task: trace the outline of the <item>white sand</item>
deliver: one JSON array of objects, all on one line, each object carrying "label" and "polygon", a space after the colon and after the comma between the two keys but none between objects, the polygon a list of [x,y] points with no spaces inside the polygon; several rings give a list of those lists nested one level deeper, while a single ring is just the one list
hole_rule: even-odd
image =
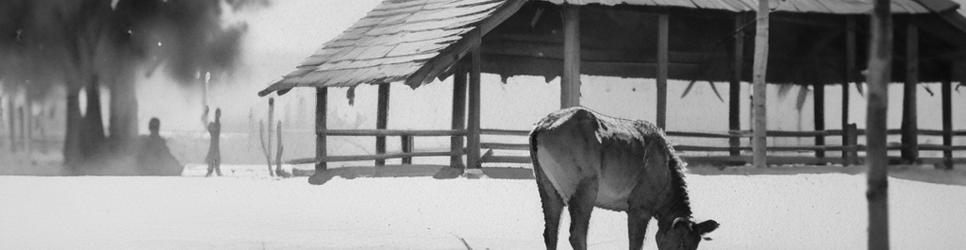
[{"label": "white sand", "polygon": [[[465,249],[461,238],[474,249],[542,249],[542,217],[534,180],[470,179],[436,180],[429,178],[363,178],[348,180],[337,178],[321,186],[308,185],[305,178],[276,180],[255,176],[237,176],[216,178],[184,177],[26,177],[0,176],[0,249],[209,249],[289,249],[293,248],[380,249]],[[696,219],[714,218],[723,226],[709,235],[713,240],[702,243],[702,249],[865,249],[866,209],[864,175],[832,174],[769,175],[687,175]],[[890,178],[891,235],[894,249],[961,249],[966,243],[961,225],[966,225],[966,187],[917,182]],[[625,214],[597,209],[593,215],[589,238],[592,249],[623,249],[627,246]],[[564,215],[560,246],[567,250],[566,230],[570,220]],[[655,249],[652,236],[657,227],[652,223],[645,249]]]}]

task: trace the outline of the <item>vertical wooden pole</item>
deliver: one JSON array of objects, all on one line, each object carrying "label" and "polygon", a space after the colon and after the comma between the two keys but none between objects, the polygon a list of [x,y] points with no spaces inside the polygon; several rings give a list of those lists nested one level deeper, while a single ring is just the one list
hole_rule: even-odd
[{"label": "vertical wooden pole", "polygon": [[844,165],[850,165],[859,163],[858,152],[858,131],[856,123],[851,123],[846,126],[845,132],[847,137],[845,141],[847,145],[852,146],[849,148],[847,148],[844,156],[845,158]]},{"label": "vertical wooden pole", "polygon": [[[813,98],[814,126],[815,131],[825,131],[825,84],[821,83],[816,83],[813,87],[814,94]],[[825,135],[815,135],[815,146],[825,146]],[[825,158],[825,150],[819,149],[815,151],[816,158]]]},{"label": "vertical wooden pole", "polygon": [[[315,124],[316,140],[316,149],[315,156],[317,160],[325,158],[327,154],[326,143],[326,136],[324,132],[327,127],[326,120],[327,122],[327,88],[316,88]],[[327,169],[327,162],[318,161],[315,165],[316,174],[319,174]]]},{"label": "vertical wooden pole", "polygon": [[[456,72],[453,78],[453,93],[452,116],[451,126],[453,130],[462,130],[466,129],[465,122],[466,114],[466,70],[465,63],[460,62],[457,66]],[[465,153],[464,146],[464,135],[451,136],[451,152],[458,152]],[[450,166],[456,168],[464,168],[463,155],[457,155],[451,156],[450,162]]]},{"label": "vertical wooden pole", "polygon": [[[413,152],[414,144],[413,140],[413,136],[409,135],[403,135],[405,136],[401,136],[401,151],[404,153],[409,153]],[[407,165],[411,165],[412,163],[412,157],[403,157],[401,161],[402,164]]]},{"label": "vertical wooden pole", "polygon": [[658,14],[658,20],[657,49],[656,53],[657,63],[656,79],[657,101],[657,114],[656,125],[662,129],[666,129],[667,99],[667,86],[668,64],[668,32],[669,14]]},{"label": "vertical wooden pole", "polygon": [[[951,79],[947,78],[941,84],[942,119],[943,139],[943,145],[947,147],[952,146],[952,106],[951,95],[952,83]],[[953,168],[952,161],[952,150],[947,148],[943,150],[943,163],[945,169],[950,170]]]},{"label": "vertical wooden pole", "polygon": [[581,64],[580,25],[580,6],[574,5],[563,5],[563,29],[564,43],[563,47],[564,51],[563,62],[563,76],[561,80],[561,99],[560,104],[561,108],[565,108],[575,106],[579,106],[580,90],[580,68]]},{"label": "vertical wooden pole", "polygon": [[901,140],[902,144],[901,156],[903,163],[913,163],[918,161],[918,144],[917,129],[918,131],[916,108],[917,110],[917,90],[919,69],[918,36],[918,31],[916,26],[912,23],[908,23],[906,28],[906,80],[904,83],[902,118],[902,124],[901,128],[902,136]]},{"label": "vertical wooden pole", "polygon": [[[846,42],[845,46],[846,50],[842,89],[842,100],[841,123],[841,127],[845,132],[850,123],[849,115],[850,105],[850,84],[856,80],[853,78],[855,70],[856,54],[855,20],[853,16],[846,16]],[[842,157],[847,160],[845,161],[846,165],[852,163],[848,159],[849,150],[843,148]],[[843,133],[843,139],[842,137],[843,146],[851,146],[854,144],[848,144],[849,135]]]},{"label": "vertical wooden pole", "polygon": [[[376,126],[377,129],[382,130],[387,128],[388,108],[390,89],[390,83],[383,83],[378,85],[377,115]],[[386,140],[385,136],[376,136],[376,154],[382,154],[386,153]],[[385,159],[375,160],[375,166],[385,166]]]},{"label": "vertical wooden pole", "polygon": [[875,0],[871,21],[871,41],[867,73],[868,92],[867,99],[867,132],[866,136],[867,144],[866,163],[868,167],[867,180],[868,219],[869,223],[867,243],[868,249],[889,249],[888,181],[888,161],[886,147],[886,129],[888,98],[888,84],[891,80],[890,75],[892,56],[892,31],[893,27],[890,6],[891,0]]},{"label": "vertical wooden pole", "polygon": [[755,167],[762,168],[767,166],[766,157],[767,144],[766,131],[767,127],[766,108],[766,77],[768,56],[769,28],[769,1],[759,1],[757,13],[754,67],[753,80],[753,110],[752,114],[753,120],[753,138],[752,142],[753,150],[753,164]]},{"label": "vertical wooden pole", "polygon": [[[467,168],[480,168],[480,144],[481,98],[480,84],[481,78],[481,50],[478,44],[471,52],[470,79],[468,89],[469,93],[468,100],[468,106],[469,112],[467,128],[468,132],[467,139]],[[473,40],[482,38],[478,29],[471,35]]]},{"label": "vertical wooden pole", "polygon": [[[729,130],[734,131],[740,130],[740,92],[743,66],[744,32],[743,27],[745,21],[742,14],[736,14],[734,24],[735,34],[733,40],[733,48],[731,52],[732,58],[732,73],[729,85]],[[733,137],[729,139],[729,146],[732,148],[729,153],[732,157],[740,155],[740,151],[736,148],[740,146],[740,138]]]}]

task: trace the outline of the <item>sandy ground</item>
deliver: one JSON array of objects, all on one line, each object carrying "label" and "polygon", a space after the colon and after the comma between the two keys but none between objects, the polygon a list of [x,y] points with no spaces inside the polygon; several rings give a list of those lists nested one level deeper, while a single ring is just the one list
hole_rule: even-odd
[{"label": "sandy ground", "polygon": [[[310,248],[341,249],[467,249],[542,249],[542,217],[534,180],[482,179],[458,179],[439,180],[428,177],[334,179],[322,186],[307,185],[305,178],[275,179],[263,177],[260,166],[225,166],[226,177],[202,178],[204,166],[189,165],[183,177],[64,177],[0,176],[0,195],[3,201],[0,216],[0,249],[287,249]],[[687,175],[696,219],[716,219],[723,226],[709,235],[713,240],[702,243],[702,249],[865,249],[866,204],[864,199],[865,181],[861,170],[839,171],[783,171],[779,173],[762,173],[758,171],[695,169]],[[959,249],[966,244],[960,225],[966,224],[966,186],[939,184],[890,178],[891,235],[894,249]],[[593,215],[589,238],[592,249],[624,249],[627,245],[625,214],[597,209]],[[652,222],[646,249],[655,249],[652,236],[656,229]],[[560,247],[569,248],[563,232]],[[562,229],[570,222],[565,214]]]}]

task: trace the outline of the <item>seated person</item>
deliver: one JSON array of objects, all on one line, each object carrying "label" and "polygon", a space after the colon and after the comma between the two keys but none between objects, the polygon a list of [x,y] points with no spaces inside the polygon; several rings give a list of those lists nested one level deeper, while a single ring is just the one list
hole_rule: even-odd
[{"label": "seated person", "polygon": [[166,144],[165,139],[160,137],[159,133],[160,121],[156,118],[151,118],[149,125],[150,135],[146,137],[141,137],[137,155],[137,168],[139,175],[153,175],[176,176],[180,176],[183,170],[183,166],[178,162],[170,152]]}]

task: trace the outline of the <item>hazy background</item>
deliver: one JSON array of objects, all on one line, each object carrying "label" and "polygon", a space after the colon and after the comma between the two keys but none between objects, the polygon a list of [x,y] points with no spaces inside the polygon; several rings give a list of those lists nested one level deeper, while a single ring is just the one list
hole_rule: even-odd
[{"label": "hazy background", "polygon": [[[246,21],[250,26],[243,43],[242,64],[236,74],[226,79],[215,79],[210,89],[209,103],[223,108],[227,140],[235,133],[247,133],[251,127],[257,128],[257,120],[266,118],[267,98],[259,98],[254,94],[293,69],[299,62],[350,26],[378,4],[379,0],[340,1],[336,0],[288,0],[274,2],[268,8],[240,13],[230,17]],[[497,75],[484,75],[482,79],[482,128],[528,129],[537,119],[559,107],[559,78],[547,83],[543,77],[513,77],[503,84]],[[451,79],[429,84],[414,90],[402,84],[394,84],[391,91],[388,128],[425,129],[447,129],[450,125],[452,90]],[[704,131],[722,131],[728,129],[728,83],[715,83],[724,101],[718,100],[708,83],[699,81],[686,97],[681,97],[688,82],[670,80],[667,124],[669,130]],[[654,79],[626,79],[610,77],[583,76],[581,103],[602,112],[628,118],[653,120],[655,116]],[[140,122],[153,116],[161,118],[164,130],[171,132],[190,132],[205,137],[200,120],[202,98],[200,90],[175,88],[156,81],[167,81],[161,78],[144,80],[138,88]],[[276,99],[276,117],[285,123],[286,159],[314,156],[314,88],[298,88]],[[798,87],[781,96],[777,85],[770,85],[768,91],[769,130],[813,130],[812,91]],[[376,90],[375,86],[361,86],[356,89],[355,105],[349,106],[344,89],[330,89],[329,94],[329,128],[375,128]],[[919,88],[919,127],[925,129],[941,129],[939,84],[925,84],[937,94],[931,97],[923,87]],[[330,139],[330,154],[373,152],[374,139],[337,137]],[[839,129],[841,121],[841,86],[828,86],[826,90],[826,129]],[[256,140],[246,140],[248,152],[226,151],[231,147],[227,142],[224,154],[226,163],[261,163]],[[900,128],[902,89],[898,84],[890,88],[889,128]],[[865,100],[854,86],[851,90],[850,119],[861,128],[865,127]],[[170,142],[183,161],[201,162],[204,152],[176,139]],[[954,127],[960,129],[966,122],[966,112],[959,111],[966,107],[966,91],[954,92]],[[750,84],[744,83],[742,87],[741,129],[749,129]],[[448,146],[448,138],[418,138],[416,148],[442,148]],[[779,144],[813,143],[811,139],[771,139],[770,143]],[[800,110],[797,106],[798,91],[810,91]],[[398,150],[398,138],[389,137],[389,151]],[[922,143],[942,143],[939,137],[921,137]],[[443,159],[417,159],[416,164],[421,161],[438,162]],[[726,140],[717,140],[706,143],[726,145]],[[829,144],[839,143],[837,138],[829,138]],[[256,124],[249,123],[249,114],[254,116]],[[141,131],[146,131],[146,122],[141,122]],[[207,143],[201,141],[201,149],[206,149]]]},{"label": "hazy background", "polygon": [[[164,74],[140,75],[137,88],[139,133],[147,134],[147,121],[152,117],[160,117],[162,131],[176,157],[184,163],[201,163],[207,148],[207,134],[200,119],[205,102],[223,110],[223,155],[225,163],[264,163],[257,142],[258,120],[267,120],[267,98],[260,98],[255,93],[294,69],[298,63],[366,14],[381,1],[375,0],[342,1],[338,0],[276,0],[266,7],[228,13],[224,18],[248,23],[248,29],[242,38],[241,63],[233,74],[212,76],[207,93],[201,84],[171,84],[172,80]],[[527,130],[537,119],[559,107],[559,78],[546,83],[543,77],[513,77],[503,84],[496,75],[484,75],[482,79],[482,127]],[[413,129],[448,129],[450,124],[452,90],[451,79],[429,84],[414,90],[402,84],[392,84],[388,128]],[[728,128],[727,83],[715,83],[724,100],[718,99],[707,82],[698,82],[686,97],[681,97],[688,82],[669,81],[667,126],[669,130],[700,131],[722,131]],[[655,112],[653,79],[627,79],[607,77],[583,76],[581,103],[604,113],[627,118],[654,120]],[[276,99],[275,118],[284,122],[285,159],[314,156],[314,88],[298,88]],[[808,88],[796,87],[781,95],[777,85],[770,85],[768,91],[768,128],[778,130],[812,130],[812,95]],[[361,86],[356,89],[355,105],[349,105],[344,88],[329,90],[329,128],[375,128],[376,87]],[[925,129],[941,129],[939,84],[928,83],[937,96],[931,96],[919,86],[919,127]],[[330,138],[330,155],[373,152],[373,138]],[[841,86],[828,86],[826,90],[826,129],[840,129],[841,105]],[[901,115],[901,85],[890,87],[889,128],[899,128]],[[865,100],[853,85],[851,91],[850,119],[863,129],[865,117]],[[961,129],[966,122],[966,91],[953,92],[954,128]],[[744,83],[741,92],[741,129],[749,129],[749,84]],[[448,138],[418,138],[416,148],[448,148]],[[62,117],[58,116],[59,124],[48,125],[48,138],[62,139]],[[810,144],[812,139],[769,139],[772,144]],[[940,137],[920,137],[921,143],[941,143]],[[398,150],[398,138],[389,137],[389,151]],[[808,91],[802,106],[797,108],[799,91]],[[702,144],[726,145],[726,140],[702,141]],[[444,158],[417,159],[415,161],[443,162]],[[61,109],[57,114],[64,114],[62,103],[46,109]],[[837,144],[839,139],[830,137],[828,144]],[[958,137],[956,144],[963,144],[966,138]],[[53,98],[60,100],[62,93],[53,93]],[[106,108],[109,97],[101,99]],[[85,109],[81,94],[81,110]]]}]

